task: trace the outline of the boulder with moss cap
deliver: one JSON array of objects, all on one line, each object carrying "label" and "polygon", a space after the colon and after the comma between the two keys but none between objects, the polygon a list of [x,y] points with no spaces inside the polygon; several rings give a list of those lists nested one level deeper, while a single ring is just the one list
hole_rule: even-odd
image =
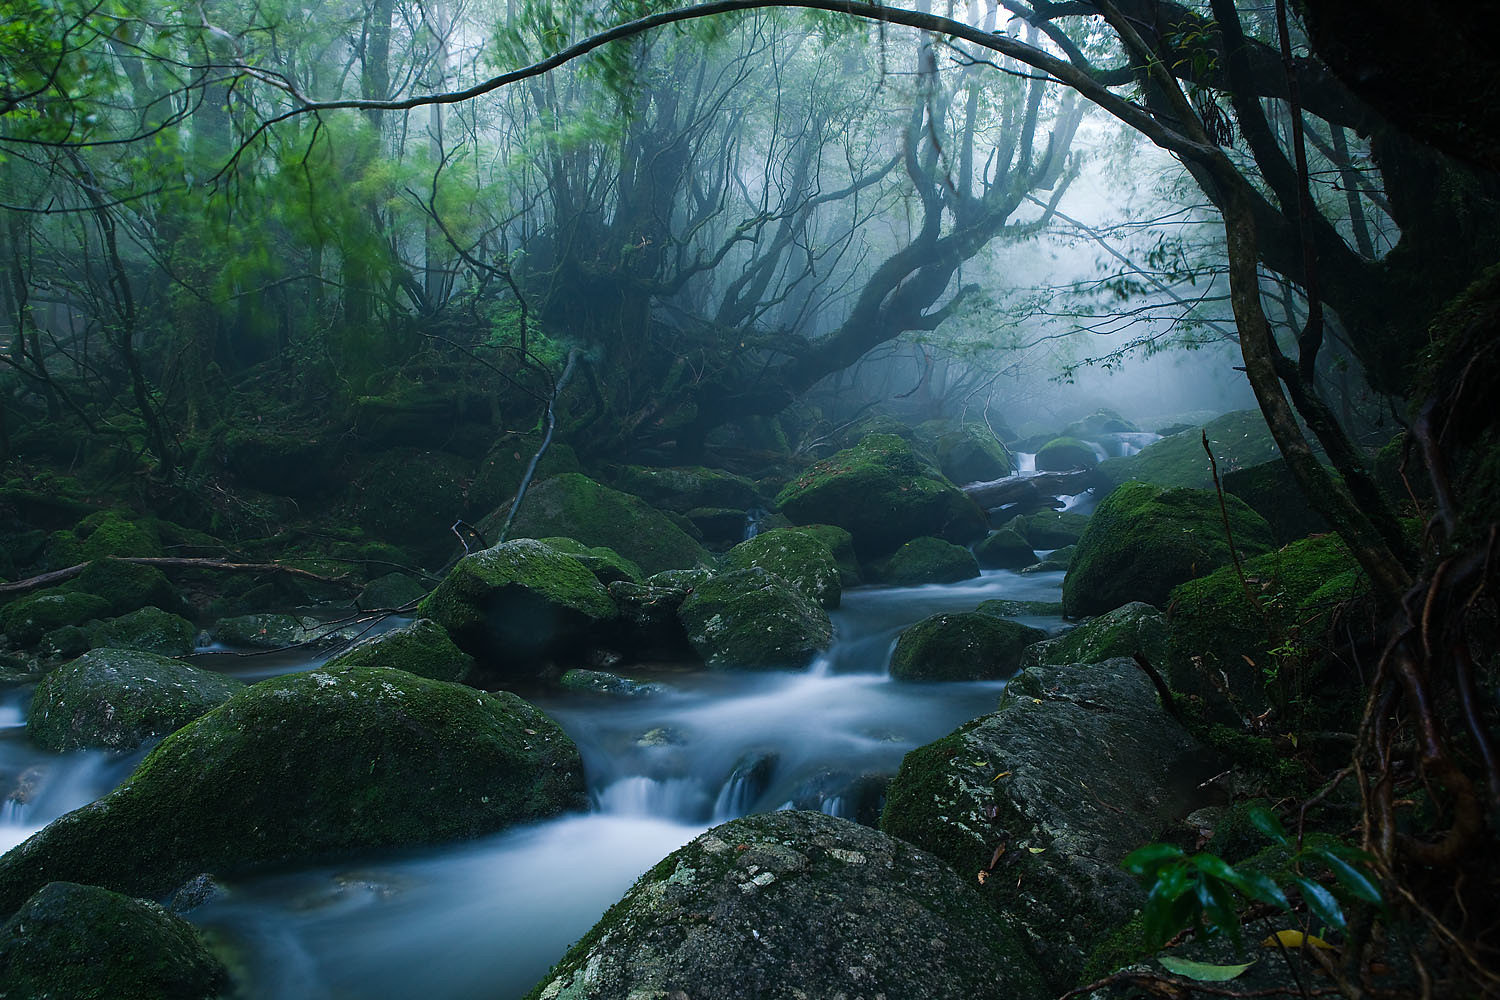
[{"label": "boulder with moss cap", "polygon": [[832,551],[823,542],[804,532],[793,529],[772,529],[743,542],[731,549],[724,556],[724,566],[733,569],[746,569],[758,567],[781,577],[824,608],[835,608],[839,606],[842,591],[839,570]]},{"label": "boulder with moss cap", "polygon": [[977,612],[936,614],[910,626],[901,633],[892,656],[890,671],[893,679],[914,681],[942,681],[1004,679],[1019,669],[1022,651],[1030,644],[1045,638],[1046,632],[1017,622]]},{"label": "boulder with moss cap", "polygon": [[420,676],[443,681],[464,682],[474,664],[473,657],[457,647],[442,626],[429,619],[419,619],[404,626],[364,639],[330,659],[324,667],[328,669],[357,666],[398,669]]},{"label": "boulder with moss cap", "polygon": [[832,626],[826,611],[783,579],[760,568],[723,572],[702,583],[683,602],[678,612],[692,646],[708,665],[715,667],[759,669],[798,669],[806,666],[832,641]]}]

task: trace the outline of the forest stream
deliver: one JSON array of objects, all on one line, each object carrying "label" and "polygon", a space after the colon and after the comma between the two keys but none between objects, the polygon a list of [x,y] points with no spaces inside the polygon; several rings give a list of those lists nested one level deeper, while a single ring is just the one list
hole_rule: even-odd
[{"label": "forest stream", "polygon": [[[583,694],[527,694],[563,726],[584,754],[592,810],[457,845],[346,858],[333,864],[226,882],[222,891],[185,915],[201,928],[227,940],[239,955],[249,998],[311,1000],[420,996],[427,1000],[521,997],[643,871],[711,825],[751,813],[795,806],[874,823],[884,782],[907,752],[994,708],[1005,682],[916,684],[891,681],[886,671],[900,629],[933,613],[970,610],[988,598],[1052,602],[1060,598],[1063,573],[991,572],[958,584],[853,589],[832,616],[836,631],[833,646],[804,672],[715,672],[700,668],[655,671],[639,678],[667,686],[666,692],[635,699]],[[145,750],[122,756],[92,750],[58,757],[33,749],[24,739],[24,696],[0,706],[0,751],[7,769],[36,775],[36,788],[25,807],[10,803],[0,825],[0,847],[9,848],[58,816],[104,794],[127,776]],[[250,656],[207,651],[197,661],[246,679],[317,667],[327,656]],[[1061,617],[1026,617],[1024,623],[1056,632]]]}]

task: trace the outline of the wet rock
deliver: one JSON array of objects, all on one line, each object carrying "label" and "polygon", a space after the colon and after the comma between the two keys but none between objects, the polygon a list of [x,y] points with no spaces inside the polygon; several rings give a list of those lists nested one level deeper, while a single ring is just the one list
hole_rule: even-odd
[{"label": "wet rock", "polygon": [[749,478],[699,466],[657,467],[638,466],[623,466],[615,471],[613,484],[616,489],[636,496],[661,509],[685,513],[697,508],[736,509],[740,514],[742,527],[744,511],[760,503],[756,488]]},{"label": "wet rock", "polygon": [[617,581],[640,583],[644,579],[640,567],[606,546],[588,546],[572,538],[554,536],[540,540],[556,550],[577,559],[606,587]]},{"label": "wet rock", "polygon": [[537,540],[522,537],[463,557],[434,591],[420,603],[417,613],[438,623],[462,650],[501,670],[524,670],[552,656],[564,655],[584,647],[591,633],[617,616],[617,609],[607,590],[581,562]]},{"label": "wet rock", "polygon": [[1034,549],[1028,541],[1012,527],[1005,527],[991,533],[975,546],[973,553],[980,567],[1004,569],[1020,569],[1033,564],[1037,561]]},{"label": "wet rock", "polygon": [[1062,636],[1036,643],[1026,650],[1023,659],[1024,665],[1084,663],[1094,663],[1117,657],[1130,657],[1138,653],[1159,670],[1165,669],[1168,628],[1165,617],[1155,607],[1139,602],[1133,602],[1088,621]]},{"label": "wet rock", "polygon": [[966,423],[957,429],[942,434],[937,438],[934,450],[941,470],[946,478],[957,484],[992,481],[1011,474],[1013,466],[1010,454],[990,430],[982,424]]},{"label": "wet rock", "polygon": [[210,1000],[226,993],[230,984],[227,970],[208,951],[194,927],[156,904],[88,885],[54,881],[37,891],[0,929],[0,995],[19,998],[80,998],[107,997],[111,1000]]},{"label": "wet rock", "polygon": [[1093,447],[1084,441],[1074,437],[1063,436],[1050,440],[1035,453],[1036,470],[1047,472],[1061,472],[1076,469],[1092,469],[1100,462]]},{"label": "wet rock", "polygon": [[117,559],[99,559],[90,563],[71,584],[71,589],[95,595],[109,601],[109,615],[118,616],[149,606],[180,615],[188,612],[189,608],[164,574],[157,567],[123,562]]},{"label": "wet rock", "polygon": [[1077,547],[1071,545],[1055,550],[1048,554],[1047,558],[1030,566],[1023,568],[1019,572],[1023,574],[1033,574],[1051,572],[1064,572],[1069,568]]},{"label": "wet rock", "polygon": [[901,633],[892,656],[890,671],[894,679],[912,681],[945,681],[1003,679],[1019,670],[1022,651],[1029,645],[1047,637],[1045,632],[1010,620],[976,612],[934,615],[911,626]]},{"label": "wet rock", "polygon": [[907,754],[889,790],[880,829],[936,853],[971,884],[982,886],[982,895],[1018,932],[1054,994],[1074,986],[1090,951],[1129,921],[1144,901],[1144,891],[1118,867],[1121,859],[1196,806],[1190,798],[1198,782],[1216,771],[1184,730],[1161,709],[1150,682],[1131,660],[1117,659],[1098,664],[1028,668],[1011,681],[1003,708]]},{"label": "wet rock", "polygon": [[[1063,587],[1063,604],[1070,617],[1100,614],[1135,600],[1165,608],[1170,590],[1178,584],[1208,573],[1231,562],[1218,495],[1211,491],[1178,488],[1167,489],[1133,481],[1118,487],[1100,503],[1079,541]],[[1264,554],[1274,548],[1267,522],[1236,497],[1226,496],[1224,501],[1236,545],[1242,557]]]},{"label": "wet rock", "polygon": [[107,617],[110,612],[110,604],[106,599],[90,594],[54,588],[16,599],[0,609],[0,629],[16,646],[29,646],[35,644],[44,636],[66,626],[80,626],[91,620]]},{"label": "wet rock", "polygon": [[657,865],[573,948],[529,995],[529,1000],[625,1000],[632,997],[712,997],[718,1000],[791,1000],[808,997],[880,997],[923,1000],[1040,996],[1037,974],[1008,929],[974,898],[973,891],[928,853],[855,824],[816,813],[787,811],[742,818],[707,831]]},{"label": "wet rock", "polygon": [[1006,525],[1021,535],[1034,550],[1053,550],[1075,544],[1087,527],[1090,516],[1069,511],[1041,511],[1031,514],[1019,515],[1011,519]]},{"label": "wet rock", "polygon": [[213,636],[216,641],[231,646],[258,649],[282,649],[313,641],[318,638],[317,623],[314,619],[279,613],[260,613],[223,618],[214,626]]},{"label": "wet rock", "polygon": [[870,565],[870,575],[877,581],[899,586],[914,586],[931,583],[952,583],[980,576],[980,568],[974,554],[965,547],[933,537],[919,537],[904,544],[888,557]]},{"label": "wet rock", "polygon": [[795,529],[778,529],[765,532],[739,544],[725,554],[724,565],[731,569],[748,569],[758,567],[781,578],[826,609],[839,607],[842,590],[839,571],[833,553],[829,547],[811,535]]},{"label": "wet rock", "polygon": [[775,500],[782,511],[796,524],[831,523],[850,531],[856,550],[866,559],[886,555],[907,541],[927,534],[965,545],[982,537],[988,526],[986,515],[966,495],[928,470],[903,439],[889,434],[872,434],[857,445],[811,466],[781,492]]},{"label": "wet rock", "polygon": [[357,666],[396,669],[419,676],[442,681],[463,682],[474,665],[473,657],[457,647],[442,626],[429,619],[419,619],[406,625],[363,640],[327,661],[326,669]]},{"label": "wet rock", "polygon": [[[840,577],[841,588],[846,589],[863,583],[851,535],[848,531],[835,525],[823,524],[809,524],[791,527],[788,529],[806,534],[818,541],[832,552]],[[775,515],[772,519],[786,523],[785,516]]]},{"label": "wet rock", "polygon": [[361,610],[386,610],[402,608],[413,604],[425,596],[429,588],[412,576],[393,572],[370,580],[356,597],[355,606]]},{"label": "wet rock", "polygon": [[155,895],[169,891],[193,875],[300,861],[341,851],[422,844],[475,837],[586,805],[582,764],[574,743],[544,713],[509,693],[490,694],[393,670],[356,667],[285,675],[253,685],[164,740],[115,792],[59,819],[0,859],[0,912],[10,912],[47,880],[66,878],[134,894]]},{"label": "wet rock", "polygon": [[[578,473],[566,473],[532,484],[512,526],[511,538],[571,537],[587,546],[606,546],[637,565],[644,574],[653,574],[665,569],[691,568],[712,563],[709,554],[674,522],[640,498],[604,486]],[[478,528],[491,538],[505,515],[503,509],[483,519]]]},{"label": "wet rock", "polygon": [[[619,647],[639,657],[661,657],[672,659],[693,655],[686,632],[677,612],[688,595],[689,587],[659,585],[651,583],[642,584],[619,581],[609,585],[609,593],[620,612],[613,638]],[[700,578],[707,581],[712,575],[704,571]],[[661,579],[664,574],[658,574],[653,580]]]},{"label": "wet rock", "polygon": [[93,623],[85,628],[90,647],[108,647],[140,650],[167,656],[187,656],[196,648],[196,627],[188,620],[155,607],[145,607],[121,616]]},{"label": "wet rock", "polygon": [[92,650],[46,675],[35,690],[27,723],[28,736],[41,747],[54,751],[88,748],[128,750],[153,737],[167,735],[227,700],[245,685],[234,679],[144,651],[103,648]]},{"label": "wet rock", "polygon": [[1064,614],[1061,602],[1047,602],[1005,599],[991,599],[983,602],[976,608],[978,612],[1004,618],[1031,617],[1060,617]]},{"label": "wet rock", "polygon": [[647,697],[667,693],[672,689],[664,684],[637,681],[615,674],[603,671],[580,669],[570,669],[563,674],[558,683],[564,690],[629,698]]},{"label": "wet rock", "polygon": [[685,599],[678,613],[692,646],[711,667],[762,669],[798,669],[806,666],[832,641],[832,625],[825,610],[779,577],[758,568],[724,572],[703,583]]}]

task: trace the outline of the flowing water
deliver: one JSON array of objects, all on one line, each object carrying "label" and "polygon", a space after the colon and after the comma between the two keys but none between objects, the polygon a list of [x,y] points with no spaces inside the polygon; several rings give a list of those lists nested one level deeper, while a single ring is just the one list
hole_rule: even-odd
[{"label": "flowing water", "polygon": [[[996,572],[960,584],[850,590],[834,617],[837,635],[831,649],[806,671],[761,673],[657,670],[648,679],[672,686],[670,693],[634,700],[574,694],[533,699],[558,720],[581,747],[593,809],[463,844],[370,856],[232,882],[188,918],[236,946],[253,1000],[512,999],[528,991],[644,870],[712,824],[751,812],[796,806],[873,822],[884,783],[906,752],[995,707],[1003,683],[908,684],[887,677],[889,654],[900,629],[935,612],[969,610],[988,598],[1057,601],[1063,575]],[[98,754],[44,755],[23,739],[24,696],[0,704],[0,776],[31,774],[23,814],[0,816],[0,844],[11,845],[60,814],[108,791],[140,758]],[[274,659],[228,660],[241,676],[308,668],[319,660],[286,655]],[[1062,620],[1036,616],[1027,623],[1055,630]]]}]

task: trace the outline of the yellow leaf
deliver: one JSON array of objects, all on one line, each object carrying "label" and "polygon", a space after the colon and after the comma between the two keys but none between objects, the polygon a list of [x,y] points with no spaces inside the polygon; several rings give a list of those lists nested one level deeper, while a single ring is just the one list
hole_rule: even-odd
[{"label": "yellow leaf", "polygon": [[1310,947],[1327,950],[1332,950],[1333,946],[1317,936],[1304,934],[1302,930],[1286,929],[1266,937],[1260,944],[1267,947],[1274,947],[1279,943],[1282,947],[1293,948],[1300,948],[1305,943]]},{"label": "yellow leaf", "polygon": [[995,776],[992,782],[997,781],[1012,774],[1012,771],[1003,771]]},{"label": "yellow leaf", "polygon": [[1045,850],[1045,848],[1035,847],[1028,847],[1028,851],[1034,855],[1043,853]]}]

